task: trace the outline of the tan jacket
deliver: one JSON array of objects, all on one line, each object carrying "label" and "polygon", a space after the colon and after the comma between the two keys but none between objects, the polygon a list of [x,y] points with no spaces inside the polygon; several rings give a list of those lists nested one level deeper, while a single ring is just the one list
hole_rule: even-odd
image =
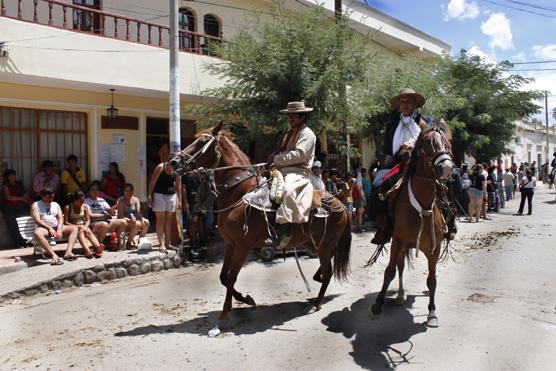
[{"label": "tan jacket", "polygon": [[298,133],[294,144],[287,147],[286,151],[282,152],[275,156],[273,162],[281,172],[285,175],[289,173],[295,173],[308,175],[313,163],[314,159],[316,143],[316,137],[312,130],[303,124]]}]

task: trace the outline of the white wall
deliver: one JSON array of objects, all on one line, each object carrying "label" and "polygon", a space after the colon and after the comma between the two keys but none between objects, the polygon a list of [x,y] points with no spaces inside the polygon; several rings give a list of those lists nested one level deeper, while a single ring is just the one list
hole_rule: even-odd
[{"label": "white wall", "polygon": [[[9,44],[9,59],[0,62],[0,81],[5,80],[2,75],[9,74],[13,76],[44,78],[58,80],[58,85],[63,85],[63,81],[73,84],[77,82],[150,91],[167,92],[169,85],[169,55],[168,50],[134,43],[57,29],[0,17],[0,40],[21,40]],[[221,85],[220,80],[204,71],[203,67],[207,64],[221,61],[214,58],[188,53],[180,53],[180,89],[183,94],[197,96],[203,90]]]}]

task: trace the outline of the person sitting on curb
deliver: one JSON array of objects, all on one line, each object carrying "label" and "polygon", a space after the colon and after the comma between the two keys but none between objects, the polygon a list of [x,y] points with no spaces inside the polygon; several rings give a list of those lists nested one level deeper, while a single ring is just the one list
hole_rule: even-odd
[{"label": "person sitting on curb", "polygon": [[[85,257],[89,259],[93,257],[100,258],[105,248],[104,244],[100,243],[99,242],[89,227],[91,221],[89,208],[84,204],[85,196],[82,191],[77,191],[69,196],[70,204],[65,206],[64,211],[65,225],[75,225],[78,229],[78,236],[79,242],[83,249]],[[87,245],[87,240],[89,240],[95,253],[93,254]],[[77,257],[73,256],[68,259],[73,260]]]},{"label": "person sitting on curb", "polygon": [[89,187],[88,197],[85,199],[85,203],[89,208],[91,221],[90,228],[92,229],[93,233],[99,241],[103,241],[107,233],[111,233],[115,230],[119,237],[124,232],[127,225],[124,219],[116,219],[112,217],[116,214],[117,205],[111,207],[104,198],[99,197],[98,192],[99,194],[100,182],[98,181],[93,181]]},{"label": "person sitting on curb", "polygon": [[148,231],[150,225],[149,220],[143,217],[140,210],[140,201],[137,197],[133,196],[134,188],[132,184],[126,183],[123,188],[123,196],[117,201],[118,219],[123,219],[126,223],[126,231],[129,232],[129,237],[125,247],[129,249],[135,248],[136,245],[134,239],[138,232],[140,231],[140,237],[144,237]]},{"label": "person sitting on curb", "polygon": [[31,216],[33,217],[36,227],[34,234],[35,239],[39,245],[51,258],[51,265],[61,265],[63,263],[52,249],[47,238],[54,239],[60,239],[64,236],[68,238],[68,244],[64,256],[66,258],[70,258],[73,256],[72,251],[78,236],[78,230],[77,226],[64,225],[63,220],[62,211],[60,205],[53,201],[54,197],[54,190],[51,188],[43,188],[41,191],[41,200],[34,202],[31,207]]}]

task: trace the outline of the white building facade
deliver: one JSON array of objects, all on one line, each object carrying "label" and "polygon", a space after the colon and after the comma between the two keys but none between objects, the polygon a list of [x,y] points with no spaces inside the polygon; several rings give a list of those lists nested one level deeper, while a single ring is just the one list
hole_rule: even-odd
[{"label": "white building facade", "polygon": [[556,127],[549,127],[548,132],[548,148],[547,145],[547,129],[545,125],[537,121],[530,123],[520,121],[516,125],[516,133],[514,139],[506,145],[512,152],[501,157],[503,165],[507,168],[513,163],[519,165],[523,163],[527,163],[531,164],[534,160],[537,164],[537,170],[542,164],[546,162],[550,163],[553,157],[553,153],[556,152]]}]

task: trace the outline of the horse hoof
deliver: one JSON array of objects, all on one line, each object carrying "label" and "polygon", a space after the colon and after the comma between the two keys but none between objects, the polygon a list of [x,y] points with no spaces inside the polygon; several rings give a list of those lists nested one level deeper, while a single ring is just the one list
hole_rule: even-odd
[{"label": "horse hoof", "polygon": [[437,328],[439,325],[438,318],[435,316],[429,316],[427,322],[427,327],[433,328]]},{"label": "horse hoof", "polygon": [[208,336],[211,337],[215,337],[219,335],[220,334],[220,330],[218,326],[216,326],[214,327],[208,331]]},{"label": "horse hoof", "polygon": [[372,313],[374,312],[370,309],[368,312],[368,317],[369,319],[374,321],[379,319],[380,317],[380,313],[378,314]]},{"label": "horse hoof", "polygon": [[405,296],[400,296],[396,297],[394,301],[396,305],[401,306],[405,304],[406,298]]},{"label": "horse hoof", "polygon": [[245,299],[246,304],[253,306],[256,306],[256,304],[253,298],[249,295],[247,295]]}]

